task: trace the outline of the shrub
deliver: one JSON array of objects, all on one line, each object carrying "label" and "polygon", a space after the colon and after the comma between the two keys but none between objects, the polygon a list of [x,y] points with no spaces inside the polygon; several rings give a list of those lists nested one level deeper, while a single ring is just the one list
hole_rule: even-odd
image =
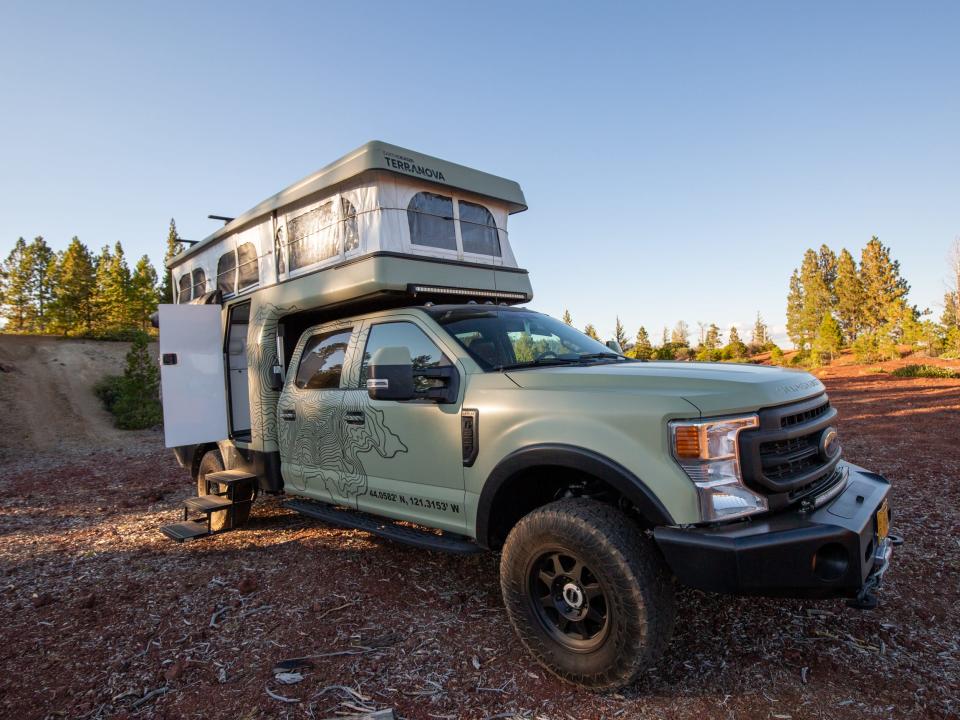
[{"label": "shrub", "polygon": [[770,362],[775,365],[782,365],[784,358],[784,354],[781,348],[777,345],[773,345],[770,351]]},{"label": "shrub", "polygon": [[960,372],[948,368],[932,365],[911,364],[893,370],[890,374],[896,377],[919,378],[960,378]]},{"label": "shrub", "polygon": [[153,427],[162,422],[162,410],[159,399],[159,371],[148,350],[149,337],[144,333],[139,333],[134,339],[126,358],[127,365],[123,376],[107,376],[95,385],[94,392],[103,402],[105,406],[114,416],[116,426],[123,429],[143,429]]}]

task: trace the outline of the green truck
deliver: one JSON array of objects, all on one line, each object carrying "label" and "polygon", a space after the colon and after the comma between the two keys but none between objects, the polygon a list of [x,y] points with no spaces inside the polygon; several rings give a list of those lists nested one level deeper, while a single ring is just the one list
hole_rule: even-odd
[{"label": "green truck", "polygon": [[174,540],[206,537],[244,525],[259,494],[284,494],[286,507],[328,523],[357,528],[422,548],[453,553],[500,552],[500,585],[508,616],[522,642],[539,662],[562,679],[593,688],[622,687],[659,656],[672,636],[675,583],[724,594],[846,599],[856,607],[871,608],[897,538],[890,533],[889,481],[843,460],[835,411],[820,381],[805,372],[750,365],[638,361],[524,305],[533,298],[528,273],[517,265],[507,229],[508,215],[527,209],[521,189],[511,181],[381,142],[371,142],[255,207],[169,261],[178,301],[158,311],[166,441],[197,484],[197,495],[184,501],[183,520],[161,528]]}]

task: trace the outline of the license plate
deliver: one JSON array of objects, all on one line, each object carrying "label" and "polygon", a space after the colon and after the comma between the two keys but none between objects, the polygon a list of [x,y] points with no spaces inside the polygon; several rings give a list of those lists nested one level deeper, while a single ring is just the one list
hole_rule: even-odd
[{"label": "license plate", "polygon": [[887,538],[889,531],[889,520],[890,516],[888,503],[885,498],[880,508],[876,513],[876,523],[878,540],[882,541]]}]

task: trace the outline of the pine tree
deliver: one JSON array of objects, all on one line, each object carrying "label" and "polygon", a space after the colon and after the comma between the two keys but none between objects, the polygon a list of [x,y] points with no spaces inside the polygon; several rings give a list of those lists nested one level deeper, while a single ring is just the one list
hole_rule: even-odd
[{"label": "pine tree", "polygon": [[145,331],[149,327],[151,314],[157,309],[158,300],[157,275],[147,255],[143,255],[137,263],[130,281],[130,305],[132,320],[136,326]]},{"label": "pine tree", "polygon": [[649,360],[653,354],[653,348],[648,334],[645,327],[641,326],[637,333],[636,340],[633,350],[633,357],[640,360]]},{"label": "pine tree", "polygon": [[758,310],[752,332],[751,341],[751,345],[758,351],[765,347],[770,340],[768,327],[763,320]]},{"label": "pine tree", "polygon": [[109,334],[131,327],[130,298],[130,272],[125,259],[121,243],[117,242],[112,253],[107,245],[103,248],[97,263],[96,323],[99,330]]},{"label": "pine tree", "polygon": [[562,319],[565,324],[569,326],[573,325],[572,317],[568,309],[565,309],[563,315]]},{"label": "pine tree", "polygon": [[617,316],[615,326],[614,339],[623,351],[629,348],[629,341],[626,335],[624,327],[620,320],[619,316]]},{"label": "pine tree", "polygon": [[661,345],[660,347],[663,347],[669,344],[669,330],[665,325],[662,332]]},{"label": "pine tree", "polygon": [[739,333],[736,326],[731,326],[728,335],[729,339],[727,344],[724,349],[724,357],[731,359],[739,359],[747,356],[747,348],[740,337]]},{"label": "pine tree", "polygon": [[171,282],[171,274],[166,266],[168,261],[182,251],[184,244],[180,241],[176,226],[175,220],[171,218],[169,227],[162,271],[162,280],[160,286],[160,302],[168,304],[173,302],[173,290]]},{"label": "pine tree", "polygon": [[899,262],[891,258],[889,249],[874,235],[861,252],[860,277],[863,289],[863,320],[866,331],[875,332],[894,315],[898,313],[901,305],[905,304],[910,285],[900,276]]},{"label": "pine tree", "polygon": [[825,313],[819,326],[813,344],[814,361],[819,361],[826,357],[832,362],[836,354],[840,351],[843,341],[841,328],[831,312]]},{"label": "pine tree", "polygon": [[949,256],[949,266],[950,278],[948,282],[948,289],[944,297],[944,308],[941,318],[945,333],[949,334],[952,330],[956,329],[960,335],[960,236],[955,240]]},{"label": "pine tree", "polygon": [[800,268],[800,279],[803,289],[803,303],[800,316],[804,342],[802,349],[808,346],[816,334],[825,313],[831,312],[833,304],[833,294],[830,281],[835,274],[835,258],[832,270],[828,259],[825,266],[823,260],[823,248],[820,255],[811,250],[807,250]]},{"label": "pine tree", "polygon": [[836,307],[838,319],[845,342],[850,345],[857,337],[862,327],[863,317],[864,291],[854,258],[848,250],[842,249],[837,264],[837,274],[835,284]]},{"label": "pine tree", "polygon": [[702,344],[702,348],[708,351],[713,351],[720,347],[722,341],[719,328],[715,323],[711,323],[708,327],[704,340]]},{"label": "pine tree", "polygon": [[8,324],[5,329],[17,332],[25,332],[30,329],[32,296],[31,285],[32,281],[31,270],[31,261],[27,243],[21,236],[3,263],[3,300],[2,313]]},{"label": "pine tree", "polygon": [[600,338],[594,325],[588,323],[585,327],[583,332],[589,337],[600,342]]},{"label": "pine tree", "polygon": [[830,296],[832,304],[835,298],[834,293],[834,289],[838,271],[838,262],[836,254],[826,244],[822,244],[817,255],[817,262],[821,278]]},{"label": "pine tree", "polygon": [[56,287],[55,297],[50,309],[51,322],[57,332],[68,334],[76,332],[89,332],[93,329],[96,282],[96,271],[94,259],[88,248],[75,236],[65,251],[58,254],[55,279]]},{"label": "pine tree", "polygon": [[54,261],[55,255],[42,236],[38,236],[26,247],[29,259],[30,287],[33,309],[32,329],[41,332],[45,332],[47,321],[47,313],[53,297],[53,287],[51,271],[55,269]]},{"label": "pine tree", "polygon": [[798,270],[794,269],[790,279],[786,313],[786,321],[787,333],[795,348],[802,350],[806,343],[806,336],[804,330],[803,319],[804,293]]}]

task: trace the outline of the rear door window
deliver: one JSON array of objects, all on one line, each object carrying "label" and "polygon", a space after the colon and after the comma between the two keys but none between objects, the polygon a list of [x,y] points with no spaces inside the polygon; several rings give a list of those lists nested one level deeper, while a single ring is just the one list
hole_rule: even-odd
[{"label": "rear door window", "polygon": [[340,387],[342,373],[352,329],[339,329],[312,336],[307,342],[301,355],[295,380],[296,387],[303,389],[335,389]]}]

